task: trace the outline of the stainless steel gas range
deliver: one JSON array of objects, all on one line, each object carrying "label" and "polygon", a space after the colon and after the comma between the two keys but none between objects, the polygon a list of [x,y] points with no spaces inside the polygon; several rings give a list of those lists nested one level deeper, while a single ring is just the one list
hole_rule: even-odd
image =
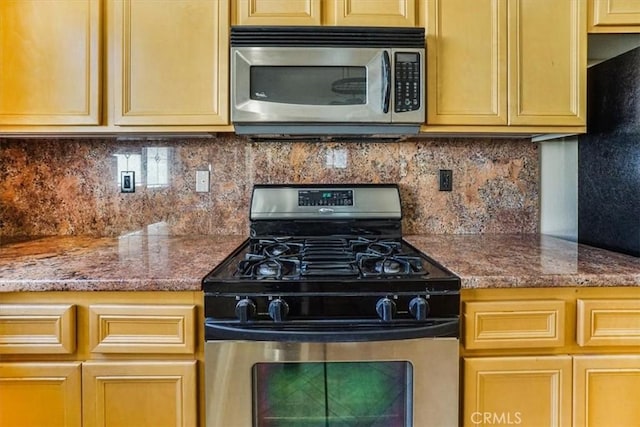
[{"label": "stainless steel gas range", "polygon": [[317,426],[372,427],[458,426],[458,398],[459,278],[402,239],[400,193],[396,185],[339,185],[262,185],[254,186],[250,214],[250,237],[203,279],[205,323],[206,426],[211,427],[313,427]]}]

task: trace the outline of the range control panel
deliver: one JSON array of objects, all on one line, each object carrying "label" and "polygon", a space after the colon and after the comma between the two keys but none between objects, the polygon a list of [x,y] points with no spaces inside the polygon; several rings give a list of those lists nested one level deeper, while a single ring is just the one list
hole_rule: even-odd
[{"label": "range control panel", "polygon": [[319,190],[298,190],[298,206],[353,206],[353,190],[334,190],[323,189]]}]

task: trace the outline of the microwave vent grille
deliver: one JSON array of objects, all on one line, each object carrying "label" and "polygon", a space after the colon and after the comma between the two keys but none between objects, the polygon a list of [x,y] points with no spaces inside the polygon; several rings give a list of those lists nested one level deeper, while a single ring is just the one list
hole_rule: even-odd
[{"label": "microwave vent grille", "polygon": [[309,26],[232,26],[231,31],[231,47],[279,46],[284,47],[306,46],[311,47],[376,47],[391,48],[395,47],[412,48],[425,48],[425,33],[424,28],[390,27],[331,27]]}]

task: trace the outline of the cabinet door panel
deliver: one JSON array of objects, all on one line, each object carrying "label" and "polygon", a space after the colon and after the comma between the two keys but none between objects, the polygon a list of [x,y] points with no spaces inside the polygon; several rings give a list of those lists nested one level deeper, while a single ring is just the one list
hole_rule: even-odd
[{"label": "cabinet door panel", "polygon": [[574,362],[574,427],[585,427],[594,426],[603,427],[636,426],[640,417],[640,407],[637,400],[640,395],[640,355],[622,355],[618,356],[576,356]]},{"label": "cabinet door panel", "polygon": [[[640,25],[640,2],[636,0],[591,0],[590,22],[593,27],[605,27],[610,26],[614,27],[624,26],[635,26],[636,28],[634,32],[638,32]],[[616,31],[615,27],[613,31]]]},{"label": "cabinet door panel", "polygon": [[80,363],[0,363],[0,426],[41,427],[81,427],[81,372]]},{"label": "cabinet door panel", "polygon": [[514,0],[509,3],[509,24],[510,50],[509,54],[510,98],[510,125],[584,125],[586,109],[584,99],[586,92],[586,10],[584,0]]},{"label": "cabinet door panel", "polygon": [[326,22],[329,25],[344,26],[387,26],[412,27],[417,25],[416,0],[334,0],[325,2],[326,12]]},{"label": "cabinet door panel", "polygon": [[118,426],[157,427],[188,427],[195,426],[197,417],[196,406],[197,399],[196,362],[85,362],[82,369],[83,381],[83,427],[114,427]]},{"label": "cabinet door panel", "polygon": [[215,0],[113,0],[113,17],[110,29],[113,70],[114,119],[115,125],[220,125],[227,124],[228,31],[227,2]]},{"label": "cabinet door panel", "polygon": [[506,425],[563,427],[571,424],[571,370],[572,362],[570,356],[552,356],[548,357],[519,357],[467,358],[464,362],[464,426],[491,425]]},{"label": "cabinet door panel", "polygon": [[0,304],[0,354],[72,354],[76,348],[76,306],[69,304]]},{"label": "cabinet door panel", "polygon": [[2,0],[0,4],[0,125],[76,125],[99,124],[100,53],[99,49],[101,0],[58,0],[52,1],[30,0]]},{"label": "cabinet door panel", "polygon": [[233,6],[232,17],[234,25],[321,25],[321,0],[238,0],[232,3]]},{"label": "cabinet door panel", "polygon": [[427,124],[466,125],[507,125],[507,63],[506,2],[499,0],[430,0],[428,4],[427,73],[428,82],[427,87]]}]

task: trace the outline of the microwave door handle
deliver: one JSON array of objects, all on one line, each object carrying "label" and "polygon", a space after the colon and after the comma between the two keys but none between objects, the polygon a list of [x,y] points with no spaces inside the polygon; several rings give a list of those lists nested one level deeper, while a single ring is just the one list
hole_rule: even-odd
[{"label": "microwave door handle", "polygon": [[391,91],[391,70],[390,57],[388,51],[385,50],[383,53],[383,113],[387,114],[389,112]]}]

